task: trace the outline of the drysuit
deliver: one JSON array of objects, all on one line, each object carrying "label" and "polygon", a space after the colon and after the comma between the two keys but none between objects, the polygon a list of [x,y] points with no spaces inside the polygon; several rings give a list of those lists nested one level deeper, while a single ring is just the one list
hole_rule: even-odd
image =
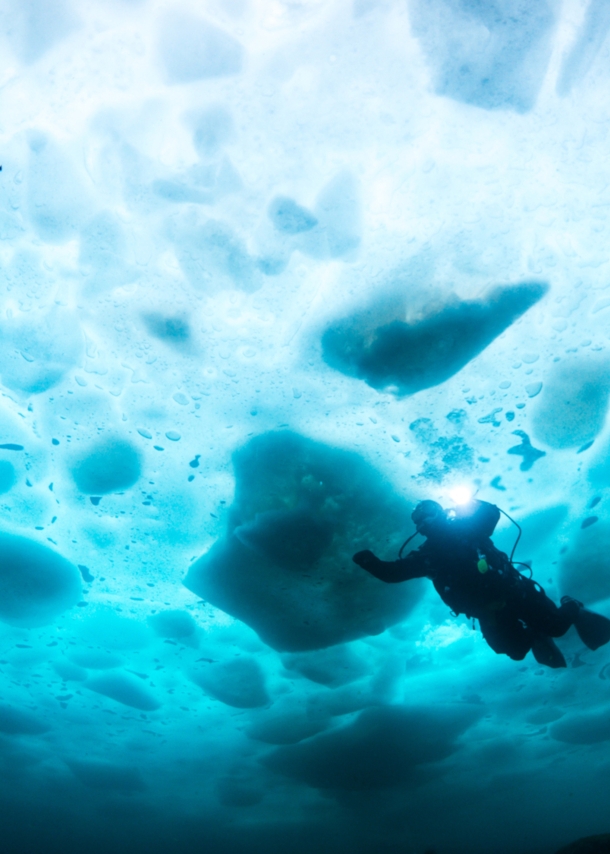
[{"label": "drysuit", "polygon": [[565,659],[551,639],[564,635],[574,623],[585,644],[594,649],[610,640],[610,620],[585,610],[581,603],[569,597],[563,597],[561,606],[556,606],[538,583],[520,573],[505,554],[494,546],[491,537],[501,514],[496,505],[472,499],[464,508],[448,512],[435,502],[423,501],[412,514],[418,530],[427,539],[420,548],[395,561],[383,561],[367,550],[354,554],[353,561],[383,582],[394,583],[422,577],[429,578],[442,599],[456,615],[462,614],[478,620],[482,634],[490,647],[497,653],[503,653],[516,660],[522,660],[531,649],[539,662],[552,667],[566,667]]}]

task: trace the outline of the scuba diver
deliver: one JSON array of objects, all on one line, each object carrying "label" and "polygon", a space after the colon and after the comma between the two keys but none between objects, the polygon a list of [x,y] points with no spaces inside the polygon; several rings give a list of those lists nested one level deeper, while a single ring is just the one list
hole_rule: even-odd
[{"label": "scuba diver", "polygon": [[[539,663],[552,668],[566,667],[566,660],[552,639],[564,635],[573,624],[587,648],[594,650],[610,641],[610,619],[587,610],[582,603],[568,596],[562,596],[560,608],[548,597],[540,585],[517,570],[512,560],[519,536],[509,557],[493,545],[491,536],[503,511],[491,503],[472,499],[465,505],[446,512],[436,501],[426,500],[418,504],[411,516],[417,530],[401,547],[398,561],[382,561],[367,549],[352,556],[355,563],[380,580],[391,584],[423,576],[431,579],[442,600],[451,608],[455,616],[462,614],[478,621],[484,638],[493,651],[521,661],[530,650]],[[419,533],[427,539],[422,546],[402,557],[405,545]]]}]

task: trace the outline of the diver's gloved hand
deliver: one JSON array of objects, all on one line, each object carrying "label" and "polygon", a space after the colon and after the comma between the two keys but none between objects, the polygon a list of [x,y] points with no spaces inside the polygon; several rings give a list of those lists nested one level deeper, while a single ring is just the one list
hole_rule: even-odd
[{"label": "diver's gloved hand", "polygon": [[352,559],[354,563],[365,569],[373,565],[377,560],[377,559],[371,550],[363,550],[353,555]]}]

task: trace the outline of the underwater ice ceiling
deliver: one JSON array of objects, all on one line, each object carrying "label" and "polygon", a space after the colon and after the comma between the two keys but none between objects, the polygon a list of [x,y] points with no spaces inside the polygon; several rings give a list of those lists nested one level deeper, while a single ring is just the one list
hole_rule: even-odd
[{"label": "underwater ice ceiling", "polygon": [[[509,512],[524,528],[517,552],[554,601],[569,592],[610,617],[610,159],[610,15],[606,0],[104,0],[4,0],[0,12],[0,807],[3,851],[258,854],[272,850],[342,854],[550,854],[577,837],[610,832],[610,651],[586,649],[573,629],[559,642],[569,666],[559,672],[494,654],[464,615],[454,619],[425,580],[385,586],[350,560],[362,548],[391,560],[413,528],[410,511],[424,497],[450,507],[452,489],[465,486]],[[516,532],[504,518],[493,541],[510,553]]]}]

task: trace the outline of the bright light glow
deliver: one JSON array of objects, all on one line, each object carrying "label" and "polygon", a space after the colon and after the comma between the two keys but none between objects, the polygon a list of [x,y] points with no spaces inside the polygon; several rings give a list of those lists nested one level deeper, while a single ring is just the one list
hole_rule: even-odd
[{"label": "bright light glow", "polygon": [[428,623],[424,626],[420,640],[416,641],[416,646],[428,649],[440,649],[450,646],[459,641],[472,638],[472,631],[469,625],[447,621],[439,626],[434,626]]},{"label": "bright light glow", "polygon": [[469,502],[473,496],[473,492],[469,487],[463,486],[457,486],[451,490],[449,494],[451,499],[455,505],[463,505]]}]

